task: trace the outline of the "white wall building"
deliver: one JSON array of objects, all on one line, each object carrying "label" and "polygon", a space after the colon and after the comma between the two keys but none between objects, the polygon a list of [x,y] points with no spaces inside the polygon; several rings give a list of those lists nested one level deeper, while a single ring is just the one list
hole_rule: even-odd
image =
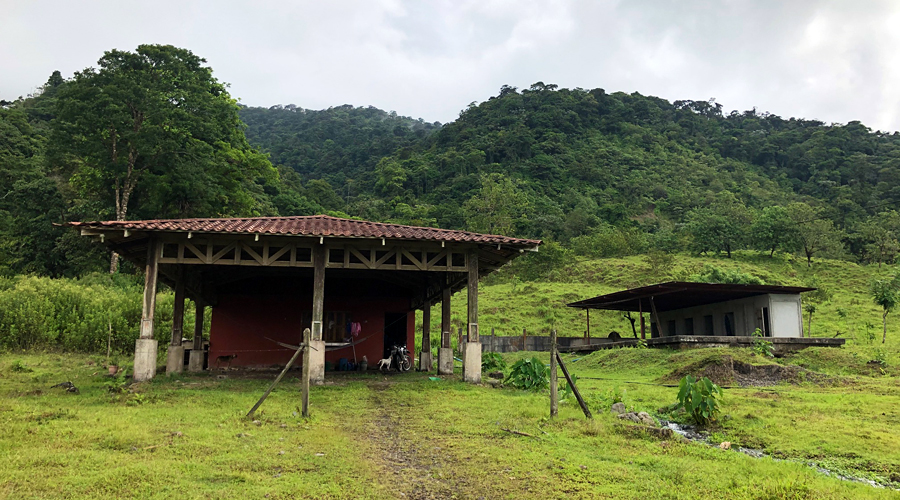
[{"label": "white wall building", "polygon": [[572,303],[567,306],[585,309],[599,309],[636,312],[645,319],[645,336],[650,338],[680,336],[703,336],[732,337],[751,336],[757,328],[767,337],[798,338],[803,337],[803,320],[800,294],[814,288],[759,285],[712,284],[707,283],[667,282],[608,294]]}]

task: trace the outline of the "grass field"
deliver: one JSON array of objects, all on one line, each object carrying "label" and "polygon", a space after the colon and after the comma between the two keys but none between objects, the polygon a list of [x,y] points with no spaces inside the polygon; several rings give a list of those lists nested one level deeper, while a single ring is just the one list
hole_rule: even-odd
[{"label": "grass field", "polygon": [[[101,356],[10,351],[0,355],[0,498],[392,498],[900,498],[900,491],[830,477],[815,468],[900,487],[900,339],[891,314],[886,344],[881,343],[881,313],[868,296],[868,283],[897,269],[824,260],[810,268],[783,255],[772,258],[739,252],[734,259],[677,256],[665,269],[654,269],[641,257],[576,261],[544,282],[521,282],[501,271],[481,284],[480,322],[483,333],[545,335],[553,327],[563,336],[580,336],[584,330],[583,312],[566,308],[564,303],[634,286],[686,278],[706,265],[740,269],[772,284],[801,285],[816,281],[832,293],[831,300],[820,305],[813,319],[813,337],[839,334],[848,340],[845,348],[813,348],[778,360],[753,356],[748,350],[723,348],[686,351],[628,349],[565,357],[596,417],[588,422],[572,400],[562,403],[559,418],[549,419],[548,395],[464,384],[456,376],[432,380],[427,375],[327,374],[328,385],[312,389],[310,420],[299,417],[298,371],[288,376],[262,407],[255,422],[243,417],[276,374],[232,372],[164,377],[129,387],[125,379],[106,376]],[[730,358],[743,363],[797,365],[809,370],[775,386],[725,389],[723,415],[708,431],[710,443],[731,442],[732,451],[675,438],[660,439],[623,423],[607,410],[617,396],[631,409],[662,417],[656,410],[674,402],[677,389],[668,386],[688,371],[699,372]],[[629,331],[628,322],[610,312],[591,314],[594,335]],[[465,295],[454,296],[453,316],[458,325],[464,321]],[[757,459],[733,450],[741,446],[761,450],[767,457]],[[79,388],[78,395],[50,386],[69,380]],[[506,354],[507,363],[533,354],[547,362],[547,353]]]},{"label": "grass field", "polygon": [[[310,420],[298,417],[298,380],[289,375],[263,406],[256,423],[243,417],[275,374],[180,375],[120,389],[121,380],[103,375],[102,360],[92,356],[52,354],[0,354],[0,497],[17,498],[177,497],[204,498],[899,498],[900,492],[828,477],[808,466],[809,461],[842,473],[885,481],[900,479],[900,382],[894,369],[874,371],[854,349],[814,349],[778,363],[799,363],[829,375],[825,379],[793,385],[726,390],[722,418],[711,430],[711,441],[762,449],[770,457],[758,459],[734,451],[673,439],[661,440],[631,428],[607,412],[613,393],[623,395],[627,407],[651,412],[674,401],[676,389],[658,385],[679,369],[727,356],[754,363],[773,363],[737,349],[682,351],[627,349],[566,358],[596,416],[588,422],[573,401],[562,403],[559,418],[549,420],[547,395],[461,383],[456,376],[433,381],[426,375],[328,375],[329,385],[312,389]],[[75,395],[49,386],[71,380],[81,391]],[[533,352],[507,355],[509,363]],[[527,433],[534,438],[513,434],[504,429]]]}]

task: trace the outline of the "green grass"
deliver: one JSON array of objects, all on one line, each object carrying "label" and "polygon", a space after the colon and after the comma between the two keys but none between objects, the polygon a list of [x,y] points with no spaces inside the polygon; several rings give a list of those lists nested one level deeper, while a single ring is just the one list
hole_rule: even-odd
[{"label": "green grass", "polygon": [[[784,255],[771,259],[748,252],[731,259],[678,255],[672,268],[655,274],[641,257],[577,261],[553,274],[553,281],[521,283],[501,271],[481,284],[480,319],[481,333],[546,335],[553,326],[565,337],[584,334],[584,312],[566,308],[564,303],[639,285],[684,278],[710,263],[723,268],[738,267],[771,283],[801,286],[815,277],[835,295],[813,318],[813,336],[841,334],[849,340],[844,348],[813,348],[776,360],[753,356],[748,349],[665,350],[627,349],[566,356],[567,363],[597,417],[587,422],[573,400],[562,403],[559,417],[550,421],[547,395],[463,384],[455,376],[434,382],[421,373],[400,376],[328,374],[329,385],[312,389],[312,419],[300,419],[297,373],[290,374],[262,407],[256,424],[243,417],[275,375],[217,377],[209,374],[163,377],[113,393],[119,382],[106,376],[100,356],[47,353],[0,353],[0,498],[186,497],[191,498],[694,498],[898,498],[900,492],[829,478],[809,467],[808,462],[848,475],[900,483],[900,387],[900,338],[890,316],[887,344],[880,344],[880,311],[868,297],[868,283],[895,270],[823,259],[811,268]],[[616,393],[630,409],[652,413],[674,402],[677,389],[667,386],[688,369],[726,356],[751,364],[795,364],[826,376],[794,385],[725,389],[721,418],[709,430],[715,439],[765,451],[769,458],[758,459],[701,444],[655,438],[630,428],[607,411]],[[593,335],[630,331],[630,325],[616,313],[598,312],[591,315]],[[453,318],[457,325],[464,323],[465,294],[453,296]],[[69,379],[81,389],[78,395],[49,387]],[[547,353],[505,354],[508,365],[525,356],[550,360]],[[431,332],[438,333],[439,310],[435,307]],[[873,323],[874,342],[866,333],[866,323]],[[535,437],[516,435],[503,429],[527,433]]]},{"label": "green grass", "polygon": [[[108,390],[115,383],[92,356],[49,354],[0,354],[0,496],[19,498],[169,497],[210,498],[479,498],[895,498],[899,493],[826,477],[804,464],[809,460],[853,475],[886,478],[900,470],[900,435],[892,431],[900,421],[900,384],[895,376],[852,375],[833,366],[844,358],[819,361],[836,382],[822,387],[810,384],[725,390],[723,417],[713,430],[717,439],[761,449],[780,460],[754,458],[700,444],[654,438],[629,428],[607,412],[610,394],[618,390],[629,408],[651,412],[674,401],[676,389],[658,385],[670,372],[712,356],[731,355],[748,362],[756,359],[746,350],[673,351],[628,349],[565,357],[597,417],[587,422],[573,400],[562,403],[559,417],[550,421],[547,395],[464,384],[454,377],[432,382],[425,374],[355,376],[328,374],[329,385],[313,388],[309,421],[296,416],[299,400],[297,379],[289,375],[258,412],[258,425],[243,417],[275,374],[220,379],[210,374],[161,377],[117,395]],[[69,379],[81,392],[70,394],[48,386]],[[508,364],[525,355],[546,358],[547,353],[518,353],[507,356]],[[511,434],[503,428],[531,434],[534,438]],[[781,363],[817,358],[808,354]]]}]

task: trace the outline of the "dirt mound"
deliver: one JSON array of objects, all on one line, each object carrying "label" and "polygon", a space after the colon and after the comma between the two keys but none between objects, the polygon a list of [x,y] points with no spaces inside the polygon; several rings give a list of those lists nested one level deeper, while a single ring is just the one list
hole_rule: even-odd
[{"label": "dirt mound", "polygon": [[759,365],[754,365],[735,360],[730,356],[714,356],[675,370],[663,379],[676,382],[686,375],[690,374],[697,378],[706,377],[719,386],[767,386],[776,385],[782,382],[797,384],[807,381],[819,384],[829,383],[831,379],[825,375],[810,371],[795,365],[784,366],[775,364]]}]

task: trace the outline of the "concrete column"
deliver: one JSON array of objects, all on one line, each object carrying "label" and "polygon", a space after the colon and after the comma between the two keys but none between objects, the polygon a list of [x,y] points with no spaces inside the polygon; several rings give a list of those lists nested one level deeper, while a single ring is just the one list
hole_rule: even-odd
[{"label": "concrete column", "polygon": [[156,361],[158,343],[153,337],[158,267],[158,246],[156,240],[150,239],[148,243],[147,258],[145,269],[145,284],[142,307],[142,317],[139,337],[136,342],[136,346],[134,366],[134,381],[143,381],[151,379],[156,375]]},{"label": "concrete column", "polygon": [[185,297],[185,289],[183,275],[179,270],[175,288],[175,296],[173,310],[173,320],[170,345],[168,346],[166,375],[184,372],[184,348],[182,344]]},{"label": "concrete column", "polygon": [[423,321],[422,344],[422,348],[419,360],[419,369],[422,371],[431,371],[433,362],[432,358],[430,333],[431,311],[431,304],[426,304],[423,308]]},{"label": "concrete column", "polygon": [[327,251],[323,244],[318,244],[313,249],[314,281],[311,331],[309,355],[309,362],[304,366],[309,382],[316,386],[324,383],[325,374],[324,370],[325,362],[325,344],[323,340],[324,292]]},{"label": "concrete column", "polygon": [[467,311],[468,337],[463,355],[464,363],[464,381],[472,383],[481,383],[481,368],[482,348],[479,335],[478,324],[478,252],[477,248],[470,251],[467,256],[468,277],[467,296]]},{"label": "concrete column", "polygon": [[198,298],[195,302],[195,319],[193,343],[192,349],[190,354],[188,371],[193,372],[202,372],[204,360],[203,333],[205,306]]},{"label": "concrete column", "polygon": [[453,353],[451,346],[451,291],[448,283],[442,291],[442,297],[441,338],[441,342],[438,354],[438,374],[445,375],[452,375],[454,366]]}]

